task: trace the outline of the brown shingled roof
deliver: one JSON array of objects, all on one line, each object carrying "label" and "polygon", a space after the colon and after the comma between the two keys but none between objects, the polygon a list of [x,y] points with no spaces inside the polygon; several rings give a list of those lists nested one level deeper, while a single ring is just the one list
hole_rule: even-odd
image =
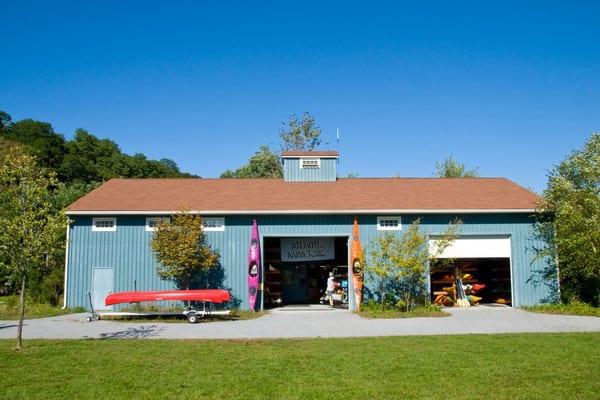
[{"label": "brown shingled roof", "polygon": [[282,157],[339,157],[339,153],[336,151],[282,151]]},{"label": "brown shingled roof", "polygon": [[214,213],[239,211],[245,213],[274,211],[315,212],[333,211],[340,212],[391,210],[403,211],[418,210],[422,212],[448,210],[529,210],[534,209],[538,198],[535,194],[504,178],[445,179],[441,178],[358,178],[354,179],[339,179],[334,182],[286,182],[281,179],[113,179],[78,200],[68,208],[69,212],[115,211],[124,212],[146,212],[173,211],[185,206],[194,211]]}]

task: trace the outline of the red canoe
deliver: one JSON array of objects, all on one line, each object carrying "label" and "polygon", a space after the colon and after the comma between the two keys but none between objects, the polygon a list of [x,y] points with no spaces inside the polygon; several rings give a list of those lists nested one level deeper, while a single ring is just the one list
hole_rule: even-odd
[{"label": "red canoe", "polygon": [[204,289],[202,290],[178,290],[156,291],[119,292],[108,295],[105,299],[105,306],[124,303],[144,302],[163,301],[206,301],[216,303],[222,303],[230,300],[230,294],[228,290],[212,289]]}]

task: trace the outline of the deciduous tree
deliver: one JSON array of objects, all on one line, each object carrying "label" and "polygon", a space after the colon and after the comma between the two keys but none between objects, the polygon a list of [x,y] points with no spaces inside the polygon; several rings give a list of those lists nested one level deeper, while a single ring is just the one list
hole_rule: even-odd
[{"label": "deciduous tree", "polygon": [[547,238],[547,245],[541,255],[557,256],[560,269],[561,290],[566,298],[576,297],[583,301],[596,305],[600,305],[600,133],[594,133],[589,139],[582,150],[575,151],[559,164],[552,169],[549,175],[548,184],[543,194],[543,201],[539,206],[540,215],[554,217],[549,219],[542,217],[538,231]]},{"label": "deciduous tree", "polygon": [[34,158],[26,153],[18,146],[7,142],[2,144],[3,152],[0,158],[0,257],[4,265],[20,283],[20,313],[16,349],[21,349],[27,283],[29,276],[48,266],[48,257],[53,257],[62,244],[57,244],[57,238],[61,237],[67,225],[67,219],[64,213],[54,211],[52,201],[52,189],[58,183],[53,173],[48,173],[37,165]]},{"label": "deciduous tree", "polygon": [[0,110],[0,134],[6,134],[10,128],[12,124],[12,118],[9,114],[5,112]]},{"label": "deciduous tree", "polygon": [[245,165],[233,171],[232,170],[228,170],[221,174],[221,178],[278,178],[282,177],[282,168],[279,156],[272,151],[268,146],[262,145],[258,151],[250,158],[248,164]]},{"label": "deciduous tree", "polygon": [[420,220],[416,219],[405,232],[398,236],[390,233],[379,236],[370,243],[369,254],[366,266],[366,272],[374,277],[379,295],[382,308],[386,308],[386,303],[393,302],[408,311],[425,301],[426,289],[425,285],[429,262],[433,264],[442,253],[456,238],[457,232],[461,222],[457,220],[451,222],[446,232],[437,239],[434,253],[429,252],[428,235],[420,231]]},{"label": "deciduous tree", "polygon": [[163,279],[173,281],[179,289],[190,289],[195,276],[217,266],[219,262],[219,256],[206,241],[202,228],[202,218],[198,215],[192,214],[183,207],[179,212],[172,216],[170,220],[159,223],[153,235],[151,247],[159,263],[157,270],[158,275]]},{"label": "deciduous tree", "polygon": [[281,146],[283,151],[308,151],[313,150],[319,146],[321,142],[320,139],[321,129],[316,124],[315,119],[310,113],[306,112],[303,115],[302,120],[298,120],[297,116],[294,114],[291,115],[288,122],[284,123],[279,133],[281,140]]},{"label": "deciduous tree", "polygon": [[465,165],[455,160],[452,155],[440,162],[436,162],[435,169],[436,167],[436,176],[443,178],[473,178],[479,176],[478,169],[476,168],[468,170],[466,169]]},{"label": "deciduous tree", "polygon": [[14,122],[4,134],[4,138],[23,144],[30,154],[36,157],[37,164],[43,167],[54,169],[63,162],[65,151],[65,140],[63,136],[55,132],[51,124],[30,119],[26,119]]}]

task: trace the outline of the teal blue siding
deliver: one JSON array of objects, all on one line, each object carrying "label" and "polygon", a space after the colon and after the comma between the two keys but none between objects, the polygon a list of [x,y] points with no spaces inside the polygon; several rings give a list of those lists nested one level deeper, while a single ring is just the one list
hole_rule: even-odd
[{"label": "teal blue siding", "polygon": [[320,158],[320,168],[310,169],[304,169],[300,168],[300,158],[283,158],[283,173],[285,181],[296,182],[320,182],[335,181],[337,178],[337,158]]},{"label": "teal blue siding", "polygon": [[[172,289],[172,284],[162,280],[156,275],[156,263],[149,245],[152,232],[145,232],[145,216],[117,216],[117,232],[93,232],[91,228],[92,217],[74,216],[70,231],[68,270],[68,281],[66,290],[67,306],[87,306],[87,292],[91,290],[93,267],[112,267],[114,272],[114,291],[133,290],[135,280],[138,290]],[[529,216],[522,214],[476,214],[470,215],[421,215],[421,226],[424,232],[433,235],[442,233],[447,227],[448,222],[457,217],[463,220],[460,235],[507,235],[511,236],[512,250],[511,266],[513,283],[513,303],[516,307],[538,303],[549,295],[548,288],[542,285],[536,286],[529,281],[534,271],[545,267],[542,260],[534,261],[533,249],[536,244],[532,234],[533,222]],[[247,284],[246,267],[248,247],[253,216],[225,216],[225,232],[206,232],[207,240],[221,254],[221,263],[225,273],[224,286],[231,288],[232,295],[241,300],[241,307],[247,308]],[[271,215],[256,217],[261,236],[351,236],[353,215]],[[361,238],[364,249],[381,232],[376,229],[376,215],[361,215],[359,221]],[[417,215],[402,215],[403,230],[397,233],[402,234]]]},{"label": "teal blue siding", "polygon": [[[542,244],[534,238],[532,217],[524,214],[486,214],[484,215],[457,215],[463,222],[460,231],[460,235],[509,235],[511,240],[511,273],[513,290],[512,295],[513,305],[517,307],[537,304],[550,296],[549,288],[544,285],[535,285],[531,280],[535,272],[545,267],[546,260],[536,260],[534,249]],[[425,232],[433,235],[442,233],[447,227],[448,222],[455,216],[436,216],[422,217],[422,227]]]}]

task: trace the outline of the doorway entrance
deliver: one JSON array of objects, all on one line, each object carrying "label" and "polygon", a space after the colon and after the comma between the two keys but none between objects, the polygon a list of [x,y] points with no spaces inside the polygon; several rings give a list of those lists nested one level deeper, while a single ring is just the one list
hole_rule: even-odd
[{"label": "doorway entrance", "polygon": [[106,306],[104,302],[106,296],[112,292],[113,288],[113,268],[93,268],[93,276],[92,299],[94,310],[103,310],[112,309],[112,306]]},{"label": "doorway entrance", "polygon": [[333,298],[336,304],[343,307],[348,307],[348,292],[349,286],[348,277],[348,236],[329,236],[327,237],[264,237],[263,247],[264,255],[264,272],[263,276],[264,290],[264,307],[269,308],[287,305],[310,304],[317,304],[325,302],[325,293],[329,274],[333,273],[336,286],[333,294]]}]

